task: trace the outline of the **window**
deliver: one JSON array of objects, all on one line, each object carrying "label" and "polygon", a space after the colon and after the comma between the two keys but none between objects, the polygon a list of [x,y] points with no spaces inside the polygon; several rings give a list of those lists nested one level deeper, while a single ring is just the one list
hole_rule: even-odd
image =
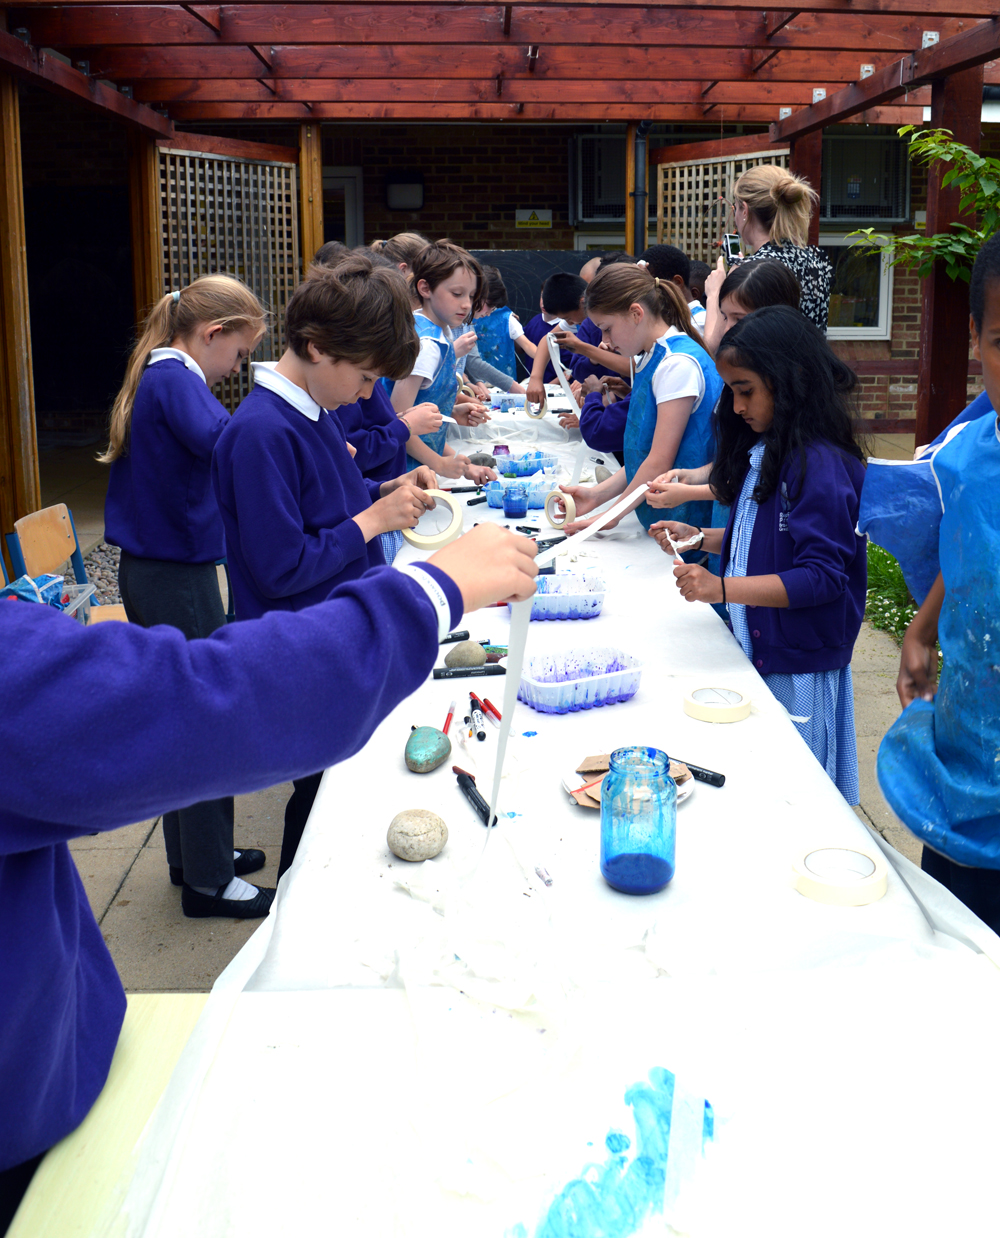
[{"label": "window", "polygon": [[826,133],[823,138],[822,159],[822,181],[820,195],[820,219],[842,226],[851,221],[901,222],[909,218],[909,181],[908,142],[894,135],[836,134]]},{"label": "window", "polygon": [[596,135],[577,135],[577,198],[574,214],[577,223],[604,222],[624,219],[626,212],[626,139],[624,134]]},{"label": "window", "polygon": [[625,250],[625,232],[614,233],[610,232],[591,233],[585,232],[575,232],[574,247],[577,250],[605,252]]},{"label": "window", "polygon": [[833,268],[833,275],[828,323],[828,338],[886,340],[891,336],[892,267],[878,254],[867,253],[852,244],[846,235],[820,234],[819,245],[828,257]]}]

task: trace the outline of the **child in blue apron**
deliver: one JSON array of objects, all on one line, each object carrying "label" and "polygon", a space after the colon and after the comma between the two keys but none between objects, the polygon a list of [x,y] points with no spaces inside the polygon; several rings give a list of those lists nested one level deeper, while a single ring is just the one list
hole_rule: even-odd
[{"label": "child in blue apron", "polygon": [[[578,517],[672,469],[700,466],[713,455],[711,415],[723,385],[692,324],[687,305],[673,283],[653,277],[646,268],[618,263],[600,271],[587,290],[587,306],[590,317],[601,329],[605,339],[624,356],[642,355],[635,370],[624,439],[624,467],[597,486],[567,488],[574,498]],[[711,502],[685,503],[670,514],[693,524],[709,523]],[[635,511],[647,530],[662,515],[640,501]],[[584,527],[586,521],[577,521],[569,530]]]},{"label": "child in blue apron", "polygon": [[527,336],[517,317],[509,307],[506,287],[497,267],[487,266],[483,268],[486,279],[485,304],[476,314],[474,324],[481,359],[515,380],[517,372],[515,347],[521,349],[532,361],[536,355],[537,347]]},{"label": "child in blue apron", "polygon": [[[1000,423],[994,414],[967,421],[934,455],[930,464],[938,487],[942,512],[939,533],[940,573],[904,637],[897,690],[905,710],[883,739],[877,761],[878,782],[892,810],[924,844],[921,866],[956,895],[995,931],[1000,931],[1000,672],[997,667],[1000,631]],[[1000,398],[1000,357],[994,343],[1000,331],[1000,236],[995,235],[980,249],[970,285],[973,355],[982,362],[985,391],[995,409]],[[935,691],[936,642],[944,659],[939,684]]]},{"label": "child in blue apron", "polygon": [[[426,246],[415,258],[412,267],[413,287],[421,299],[422,309],[414,314],[414,323],[420,342],[420,352],[410,376],[394,382],[390,393],[393,407],[400,413],[422,401],[434,403],[445,418],[454,416],[460,383],[459,369],[476,341],[475,330],[463,331],[463,326],[472,313],[482,307],[486,284],[480,264],[464,249],[446,240]],[[409,439],[407,468],[429,465],[438,475],[453,478],[464,477],[479,484],[495,478],[493,471],[473,464],[446,443],[447,421],[437,431]]]},{"label": "child in blue apron", "polygon": [[673,554],[665,533],[677,542],[695,536],[704,550],[722,555],[722,576],[690,563],[675,563],[674,576],[685,600],[728,605],[732,630],[743,650],[849,804],[858,804],[859,790],[850,662],[866,606],[866,540],[855,531],[864,472],[863,453],[854,438],[850,395],[858,381],[848,366],[833,354],[816,326],[788,306],[773,306],[752,313],[725,334],[716,357],[725,385],[717,410],[717,454],[711,477],[712,488],[732,509],[727,528],[700,529],[671,520],[656,535],[664,551]]}]

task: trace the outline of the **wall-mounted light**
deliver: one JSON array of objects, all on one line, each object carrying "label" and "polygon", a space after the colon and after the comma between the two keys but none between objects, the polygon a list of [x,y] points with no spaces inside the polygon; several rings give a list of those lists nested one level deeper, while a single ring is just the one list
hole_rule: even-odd
[{"label": "wall-mounted light", "polygon": [[394,170],[386,173],[386,204],[389,210],[408,211],[417,211],[424,207],[424,178],[422,172],[410,170]]}]

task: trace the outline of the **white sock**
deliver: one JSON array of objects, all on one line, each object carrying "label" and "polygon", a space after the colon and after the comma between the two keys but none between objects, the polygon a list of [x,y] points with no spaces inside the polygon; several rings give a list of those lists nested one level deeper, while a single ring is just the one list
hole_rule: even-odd
[{"label": "white sock", "polygon": [[[240,901],[248,901],[254,898],[258,892],[258,888],[235,876],[222,892],[221,896],[225,899]],[[192,887],[198,892],[211,896],[216,894],[216,888]]]}]

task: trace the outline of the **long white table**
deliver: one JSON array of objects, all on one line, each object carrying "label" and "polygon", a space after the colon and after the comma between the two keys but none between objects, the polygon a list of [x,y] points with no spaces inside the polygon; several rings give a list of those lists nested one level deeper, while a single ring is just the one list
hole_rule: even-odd
[{"label": "long white table", "polygon": [[[888,893],[877,904],[851,909],[819,905],[792,888],[791,861],[816,845],[877,849],[878,841],[847,806],[719,619],[706,607],[683,602],[673,585],[669,561],[630,515],[613,534],[590,541],[608,590],[597,620],[532,624],[527,651],[612,644],[645,661],[639,694],[623,705],[554,717],[517,705],[496,828],[490,838],[457,788],[451,763],[469,768],[470,754],[456,746],[451,760],[428,776],[407,772],[402,753],[411,725],[442,725],[450,700],[466,703],[469,686],[500,704],[503,678],[429,681],[386,719],[362,753],[326,774],[293,868],[282,883],[274,911],[220,980],[122,1187],[123,1209],[101,1232],[152,1235],[246,1233],[384,1235],[578,1235],[687,1232],[705,1236],[995,1234],[993,1113],[1000,1102],[994,1031],[1000,1015],[1000,941],[946,892],[891,850]],[[677,875],[661,894],[635,899],[609,889],[598,872],[599,814],[571,803],[561,780],[585,756],[636,742],[727,774],[724,789],[699,784],[677,813]],[[668,1141],[665,1121],[651,1130],[639,1113],[660,1067],[676,1075],[665,1176],[637,1221],[607,1219],[621,1201],[623,1169],[604,1142],[609,1133],[629,1165]],[[436,860],[410,866],[387,851],[384,832],[399,810],[428,807],[447,820],[450,842]],[[685,691],[708,684],[738,687],[755,700],[745,721],[721,727],[691,719],[681,709]],[[538,434],[570,466],[578,444],[549,420],[534,428],[522,417],[495,419],[490,434]],[[471,636],[506,643],[507,610],[465,616]],[[481,787],[490,787],[495,730],[470,745]],[[715,1114],[714,1138],[701,1150],[705,1098]],[[469,509],[467,523],[504,517],[484,504]],[[556,1211],[571,1198],[576,1227]]]}]

